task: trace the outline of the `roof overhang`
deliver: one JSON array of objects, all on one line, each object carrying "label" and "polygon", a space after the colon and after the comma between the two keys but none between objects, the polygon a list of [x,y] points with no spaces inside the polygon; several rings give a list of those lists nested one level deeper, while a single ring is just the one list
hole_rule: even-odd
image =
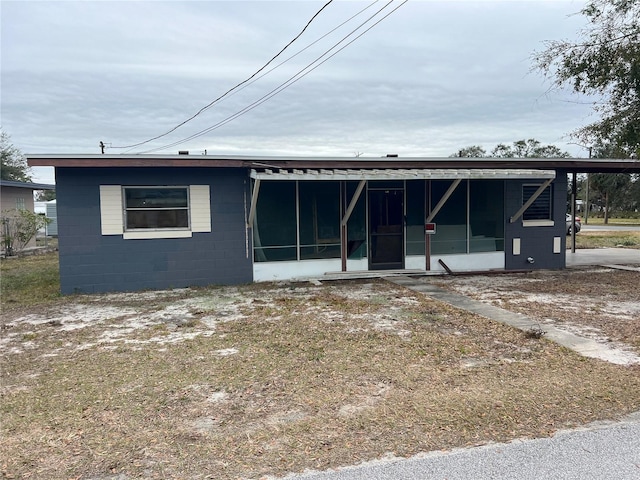
[{"label": "roof overhang", "polygon": [[4,187],[21,188],[35,190],[55,190],[55,185],[49,184],[45,184],[29,182],[25,182],[8,180],[0,180],[0,187]]},{"label": "roof overhang", "polygon": [[29,166],[78,167],[96,168],[111,167],[192,167],[223,168],[227,167],[257,169],[357,169],[504,169],[563,170],[580,173],[640,173],[640,161],[636,159],[596,159],[574,158],[465,158],[443,157],[333,157],[269,156],[213,155],[159,155],[125,154],[117,155],[103,154],[84,155],[78,154],[38,154],[27,156]]},{"label": "roof overhang", "polygon": [[280,169],[276,171],[269,169],[259,171],[254,169],[250,173],[251,178],[262,180],[294,180],[345,181],[350,180],[354,181],[369,180],[408,180],[449,179],[453,180],[460,179],[493,179],[497,180],[506,179],[554,179],[556,175],[554,170],[527,170],[505,169],[388,169],[322,169],[318,170],[312,169],[294,169],[290,170]]}]

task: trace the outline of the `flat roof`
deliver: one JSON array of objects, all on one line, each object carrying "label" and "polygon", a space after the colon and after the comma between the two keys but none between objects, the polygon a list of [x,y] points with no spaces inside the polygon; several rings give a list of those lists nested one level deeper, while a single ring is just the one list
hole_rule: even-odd
[{"label": "flat roof", "polygon": [[222,168],[229,167],[255,169],[382,169],[516,169],[551,170],[563,170],[580,173],[640,173],[640,161],[636,159],[539,158],[466,158],[444,157],[362,157],[276,156],[204,155],[168,155],[88,154],[35,154],[27,156],[28,166],[37,166],[101,168],[110,167],[193,167]]}]

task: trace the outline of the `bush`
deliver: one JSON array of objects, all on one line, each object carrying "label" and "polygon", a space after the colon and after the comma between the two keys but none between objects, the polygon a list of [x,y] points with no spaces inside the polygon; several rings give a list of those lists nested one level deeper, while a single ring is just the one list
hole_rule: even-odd
[{"label": "bush", "polygon": [[7,256],[11,256],[22,251],[26,246],[35,236],[39,230],[47,225],[51,221],[47,218],[25,209],[17,209],[2,211],[1,224],[2,245]]}]

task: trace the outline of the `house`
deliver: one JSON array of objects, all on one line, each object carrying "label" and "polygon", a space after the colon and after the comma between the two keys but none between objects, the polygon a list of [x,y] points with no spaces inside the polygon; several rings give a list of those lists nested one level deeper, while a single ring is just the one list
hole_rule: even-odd
[{"label": "house", "polygon": [[640,162],[632,160],[559,159],[355,158],[177,155],[29,155],[29,166],[55,166],[56,174],[61,293],[121,291],[304,278],[334,272],[386,270],[413,271],[511,271],[565,268],[565,215],[567,211],[567,173],[640,171]]},{"label": "house", "polygon": [[48,236],[57,237],[57,210],[56,199],[48,201],[38,201],[34,202],[34,212],[38,214],[45,215],[50,222],[43,228],[43,232]]},{"label": "house", "polygon": [[[55,190],[55,185],[26,182],[7,180],[0,180],[0,211],[3,212],[14,210],[27,210],[34,213],[34,190]],[[35,237],[27,245],[27,247],[35,246]]]}]

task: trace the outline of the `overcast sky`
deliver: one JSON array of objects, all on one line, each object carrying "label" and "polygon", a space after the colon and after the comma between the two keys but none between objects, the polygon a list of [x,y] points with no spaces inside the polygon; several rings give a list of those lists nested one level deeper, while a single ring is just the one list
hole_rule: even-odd
[{"label": "overcast sky", "polygon": [[[346,42],[389,13],[387,17],[308,74],[251,110],[242,111],[284,84],[324,54],[389,1],[334,1],[317,16],[301,37],[261,73],[270,72],[224,99],[169,135],[132,149],[116,148],[143,142],[168,131],[256,72],[297,35],[326,1],[56,1],[1,1],[1,126],[24,153],[100,154],[99,141],[110,146],[105,153],[173,153],[187,149],[193,154],[277,155],[376,156],[394,153],[404,156],[447,156],[465,146],[482,145],[489,151],[494,145],[531,137],[558,146],[576,156],[586,156],[585,150],[568,142],[567,133],[594,120],[590,106],[568,92],[549,91],[550,84],[537,72],[531,72],[531,54],[544,48],[544,40],[574,38],[585,22],[578,13],[584,1],[459,1],[395,0]],[[39,168],[33,171],[35,181],[53,182],[53,169]],[[173,144],[218,124],[215,129],[183,143]],[[330,34],[332,30],[366,8],[363,12]],[[243,114],[224,124],[237,113]]]}]

